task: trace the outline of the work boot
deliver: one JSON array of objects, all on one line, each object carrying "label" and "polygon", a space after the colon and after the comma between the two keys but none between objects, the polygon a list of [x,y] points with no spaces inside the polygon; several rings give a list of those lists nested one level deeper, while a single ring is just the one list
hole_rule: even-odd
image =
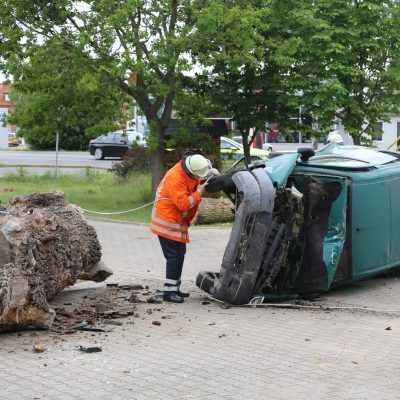
[{"label": "work boot", "polygon": [[164,292],[163,296],[163,300],[167,302],[178,303],[183,303],[184,301],[184,299],[176,292]]}]

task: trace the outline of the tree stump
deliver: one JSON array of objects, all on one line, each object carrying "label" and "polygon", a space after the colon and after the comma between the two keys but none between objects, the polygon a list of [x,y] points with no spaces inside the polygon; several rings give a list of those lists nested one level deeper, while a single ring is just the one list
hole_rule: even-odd
[{"label": "tree stump", "polygon": [[203,198],[198,210],[196,224],[208,224],[217,223],[232,222],[234,219],[234,207],[232,203],[229,199],[225,198]]},{"label": "tree stump", "polygon": [[48,305],[47,300],[51,300],[66,287],[72,285],[79,279],[102,281],[113,273],[100,262],[101,256],[101,247],[94,228],[88,225],[78,207],[68,204],[62,192],[36,194],[11,198],[6,208],[0,209],[0,332],[34,327],[46,329],[50,328],[55,316],[55,311]]}]

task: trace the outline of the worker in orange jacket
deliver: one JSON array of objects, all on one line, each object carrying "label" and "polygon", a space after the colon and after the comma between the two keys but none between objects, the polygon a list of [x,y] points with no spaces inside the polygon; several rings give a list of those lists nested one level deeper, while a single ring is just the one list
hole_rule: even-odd
[{"label": "worker in orange jacket", "polygon": [[180,291],[181,276],[186,250],[186,245],[189,241],[188,229],[196,214],[207,183],[200,184],[201,179],[206,177],[213,170],[209,160],[199,154],[183,155],[181,161],[174,165],[165,175],[158,187],[152,213],[150,231],[158,236],[166,263],[166,278],[163,290],[163,300],[175,303],[182,303],[189,294]]}]

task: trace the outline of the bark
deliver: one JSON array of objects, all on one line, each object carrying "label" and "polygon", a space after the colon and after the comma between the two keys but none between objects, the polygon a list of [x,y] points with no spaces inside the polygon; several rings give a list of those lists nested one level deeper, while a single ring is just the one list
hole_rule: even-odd
[{"label": "bark", "polygon": [[212,198],[203,198],[200,204],[197,216],[196,224],[208,224],[217,223],[232,222],[234,219],[234,213],[233,209],[234,207],[231,201],[225,198],[216,199]]},{"label": "bark", "polygon": [[0,209],[0,331],[18,330],[32,327],[49,329],[55,317],[55,311],[48,305],[47,300],[51,300],[66,287],[72,285],[79,279],[90,279],[97,282],[105,279],[113,273],[100,262],[101,256],[101,247],[94,228],[87,224],[79,208],[68,204],[62,192],[52,192],[10,198],[7,208]]},{"label": "bark", "polygon": [[164,163],[164,149],[155,149],[153,152],[153,156],[151,165],[152,173],[152,189],[153,193],[156,193],[157,188],[164,175],[166,172],[166,167]]}]

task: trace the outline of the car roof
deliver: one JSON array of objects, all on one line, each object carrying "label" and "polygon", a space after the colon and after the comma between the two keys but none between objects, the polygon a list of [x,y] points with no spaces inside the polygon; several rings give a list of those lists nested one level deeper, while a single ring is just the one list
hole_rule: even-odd
[{"label": "car roof", "polygon": [[393,152],[385,151],[377,148],[358,146],[341,145],[341,144],[332,143],[332,144],[315,153],[315,155],[309,159],[307,164],[310,164],[322,166],[334,166],[340,168],[362,168],[383,165],[400,160],[400,154]]}]

